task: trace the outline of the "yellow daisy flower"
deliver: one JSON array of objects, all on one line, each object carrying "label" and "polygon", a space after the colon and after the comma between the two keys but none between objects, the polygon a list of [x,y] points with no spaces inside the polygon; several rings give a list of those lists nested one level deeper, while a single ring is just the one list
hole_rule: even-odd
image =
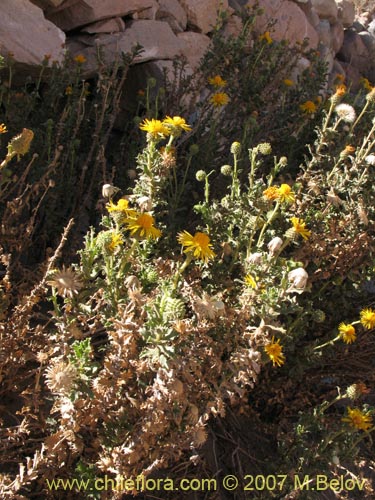
[{"label": "yellow daisy flower", "polygon": [[313,101],[309,100],[301,104],[300,107],[301,111],[302,111],[307,114],[313,114],[316,112],[317,108],[316,104]]},{"label": "yellow daisy flower", "polygon": [[135,214],[137,216],[126,221],[127,228],[130,232],[131,236],[134,236],[147,239],[151,238],[156,239],[161,236],[161,231],[154,227],[155,220],[154,217],[147,213]]},{"label": "yellow daisy flower", "polygon": [[294,229],[296,233],[301,235],[303,239],[307,240],[311,235],[311,231],[306,228],[305,225],[306,224],[303,220],[303,219],[292,217],[291,220]]},{"label": "yellow daisy flower", "polygon": [[145,131],[154,139],[162,136],[166,136],[170,135],[170,131],[161,120],[153,119],[150,120],[146,118],[140,125],[139,128],[144,131]]},{"label": "yellow daisy flower", "polygon": [[347,423],[356,429],[365,431],[369,429],[372,425],[372,419],[369,413],[365,413],[357,408],[353,408],[348,407],[347,410],[348,414],[347,417],[343,417],[341,420]]},{"label": "yellow daisy flower", "polygon": [[229,100],[230,100],[228,95],[226,93],[222,93],[218,92],[220,93],[216,93],[211,96],[210,101],[215,107],[220,107],[225,105],[228,104]]},{"label": "yellow daisy flower", "polygon": [[209,77],[208,80],[209,84],[210,84],[217,88],[224,87],[228,84],[227,83],[220,75],[216,75],[213,77]]},{"label": "yellow daisy flower", "polygon": [[279,188],[276,187],[278,186],[271,186],[264,190],[263,192],[263,196],[267,199],[271,201],[278,199],[279,195]]},{"label": "yellow daisy flower", "polygon": [[256,289],[257,287],[256,279],[250,274],[247,274],[245,277],[245,281],[246,285],[250,286],[251,288]]},{"label": "yellow daisy flower", "polygon": [[196,232],[194,236],[187,232],[188,231],[184,231],[178,234],[178,242],[185,248],[184,252],[188,254],[193,254],[193,257],[200,259],[207,263],[207,261],[215,256],[215,254],[211,248],[210,238],[207,234],[200,232]]},{"label": "yellow daisy flower", "polygon": [[294,86],[294,81],[290,79],[284,79],[283,82],[286,87],[290,87]]},{"label": "yellow daisy flower", "polygon": [[174,128],[175,129],[186,131],[190,131],[191,130],[191,126],[187,124],[184,118],[177,116],[171,117],[167,116],[162,122],[167,128],[173,132]]},{"label": "yellow daisy flower", "polygon": [[354,327],[350,324],[346,324],[343,322],[339,325],[338,329],[341,337],[344,342],[348,344],[353,343],[356,339],[356,332]]},{"label": "yellow daisy flower", "polygon": [[259,40],[263,40],[267,42],[269,44],[273,43],[271,42],[273,41],[269,31],[266,31],[266,32],[259,36]]},{"label": "yellow daisy flower", "polygon": [[294,202],[295,198],[295,194],[293,192],[291,188],[288,184],[281,184],[281,185],[278,189],[278,195],[277,199],[281,202],[287,202],[291,203]]},{"label": "yellow daisy flower", "polygon": [[360,81],[365,89],[369,91],[371,91],[373,87],[372,86],[370,82],[367,78],[361,78]]},{"label": "yellow daisy flower", "polygon": [[134,218],[137,214],[137,212],[133,209],[129,208],[129,203],[128,199],[120,198],[116,204],[114,204],[111,200],[106,206],[106,207],[109,213],[121,214],[123,216],[128,217],[132,217]]},{"label": "yellow daisy flower", "polygon": [[8,131],[6,126],[3,122],[1,125],[0,123],[0,134],[3,134],[7,132]]},{"label": "yellow daisy flower", "polygon": [[117,233],[113,233],[112,236],[112,238],[107,247],[107,248],[110,253],[114,253],[117,247],[121,246],[123,243],[123,239],[121,234]]},{"label": "yellow daisy flower", "polygon": [[369,330],[375,328],[375,311],[369,308],[365,309],[363,309],[360,313],[360,321],[361,323],[365,328]]},{"label": "yellow daisy flower", "polygon": [[273,364],[273,366],[282,366],[285,362],[285,357],[283,353],[282,352],[282,346],[279,344],[280,340],[275,341],[274,337],[272,337],[271,343],[265,346],[265,348],[264,348],[266,352]]},{"label": "yellow daisy flower", "polygon": [[347,88],[345,84],[340,84],[336,86],[335,96],[341,97],[345,95],[347,91]]},{"label": "yellow daisy flower", "polygon": [[80,54],[78,54],[78,55],[74,57],[74,61],[79,64],[82,64],[86,62],[86,57],[84,55]]}]

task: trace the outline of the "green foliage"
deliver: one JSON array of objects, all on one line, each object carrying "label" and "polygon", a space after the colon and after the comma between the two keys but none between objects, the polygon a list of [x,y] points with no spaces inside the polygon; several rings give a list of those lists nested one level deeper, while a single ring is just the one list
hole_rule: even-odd
[{"label": "green foliage", "polygon": [[[238,415],[256,415],[263,432],[272,433],[277,450],[277,474],[295,472],[312,475],[333,470],[341,462],[364,460],[372,443],[374,409],[369,405],[367,384],[373,382],[371,366],[374,349],[375,312],[368,294],[374,281],[374,181],[375,149],[374,88],[349,98],[342,85],[319,96],[326,75],[324,65],[303,44],[293,48],[272,39],[272,30],[254,34],[255,10],[243,17],[243,29],[237,38],[225,35],[226,16],[219,18],[211,46],[194,81],[181,78],[178,88],[162,91],[149,79],[144,96],[139,97],[136,121],[129,123],[136,166],[132,186],[107,166],[123,167],[125,132],[116,147],[111,145],[127,70],[138,50],[88,83],[81,77],[84,61],[67,59],[63,68],[44,60],[39,80],[27,83],[18,98],[12,87],[12,61],[7,61],[8,83],[0,85],[5,124],[11,135],[1,168],[1,212],[2,222],[0,302],[2,338],[1,375],[6,396],[14,390],[25,399],[22,414],[26,431],[18,425],[10,427],[3,442],[21,442],[29,432],[35,432],[34,459],[27,462],[27,474],[13,472],[4,478],[4,490],[15,494],[59,465],[65,474],[91,478],[100,473],[131,478],[145,471],[149,474],[203,454],[209,424],[229,410]],[[17,279],[28,265],[45,260],[41,279],[29,293],[29,282],[16,289]],[[180,95],[202,91],[202,99],[182,119]],[[301,55],[311,62],[292,83],[290,79]],[[24,458],[7,443],[7,464],[19,463]],[[45,255],[46,245],[52,245],[71,216],[55,251]],[[160,119],[160,105],[172,104],[168,115]],[[41,395],[53,399],[53,408],[41,402]],[[287,494],[295,495],[294,486],[289,484]],[[49,71],[48,85],[41,77]],[[77,231],[70,232],[75,218]]]}]

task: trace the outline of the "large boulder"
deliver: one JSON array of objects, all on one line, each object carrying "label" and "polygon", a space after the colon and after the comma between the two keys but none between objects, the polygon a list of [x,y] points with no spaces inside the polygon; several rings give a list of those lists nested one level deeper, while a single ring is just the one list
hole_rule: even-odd
[{"label": "large boulder", "polygon": [[[287,40],[291,46],[298,42],[302,42],[305,38],[309,40],[309,47],[314,48],[318,47],[319,38],[316,30],[312,27],[302,9],[294,2],[287,0],[259,0],[259,7],[263,9],[263,14],[257,17],[255,21],[255,26],[259,33],[269,30],[270,23],[276,21],[271,31],[271,38],[277,41]],[[253,2],[250,0],[249,7]]]},{"label": "large boulder", "polygon": [[157,13],[156,18],[161,21],[167,22],[175,33],[181,32],[185,30],[187,25],[187,15],[185,11],[181,5],[177,0],[159,0],[159,9]]},{"label": "large boulder", "polygon": [[57,8],[46,12],[49,19],[60,28],[66,32],[81,26],[112,17],[121,17],[154,7],[154,0],[67,0]]},{"label": "large boulder", "polygon": [[312,0],[312,5],[317,13],[321,19],[328,19],[332,23],[336,22],[338,17],[338,7],[335,0]]},{"label": "large boulder", "polygon": [[180,0],[180,3],[186,12],[188,20],[188,23],[191,27],[200,32],[206,34],[212,31],[217,21],[218,14],[220,10],[228,10],[228,0]]},{"label": "large boulder", "polygon": [[355,17],[355,7],[353,2],[349,0],[336,0],[336,3],[338,7],[338,18],[341,22],[344,28],[346,28],[351,27],[354,21]]},{"label": "large boulder", "polygon": [[154,60],[172,60],[180,55],[185,45],[173,32],[168,23],[160,21],[146,20],[136,20],[126,23],[124,32],[109,34],[99,34],[95,37],[88,37],[78,36],[69,40],[68,49],[73,57],[79,54],[83,55],[87,59],[83,68],[86,77],[95,74],[98,67],[97,55],[99,47],[103,59],[106,63],[110,63],[118,59],[122,53],[130,53],[136,45],[140,45],[143,49],[135,59],[133,63],[141,63]]},{"label": "large boulder", "polygon": [[4,55],[11,53],[15,62],[29,67],[40,65],[47,54],[52,60],[61,62],[64,56],[63,45],[65,42],[65,35],[62,31],[49,21],[44,18],[43,11],[28,0],[1,0],[0,31],[0,53]]}]

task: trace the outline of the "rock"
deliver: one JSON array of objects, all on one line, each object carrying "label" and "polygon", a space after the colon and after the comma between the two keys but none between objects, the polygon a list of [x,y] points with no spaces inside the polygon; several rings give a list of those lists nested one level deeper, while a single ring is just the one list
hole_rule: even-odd
[{"label": "rock", "polygon": [[81,26],[112,17],[121,17],[153,7],[154,0],[98,0],[76,0],[70,1],[68,0],[55,9],[48,11],[47,17],[62,30],[67,31],[74,29]]},{"label": "rock", "polygon": [[319,24],[320,20],[320,19],[314,8],[313,8],[311,4],[311,0],[307,0],[309,1],[305,3],[299,3],[299,6],[304,13],[308,21],[311,25],[312,27],[316,29]]},{"label": "rock", "polygon": [[121,32],[125,30],[125,24],[121,17],[113,17],[115,18],[108,19],[90,24],[82,28],[81,32],[86,33],[92,34],[99,33],[110,33]]},{"label": "rock", "polygon": [[337,22],[331,25],[331,43],[330,45],[335,55],[338,53],[343,43],[344,39],[344,30],[342,25],[341,22]]},{"label": "rock", "polygon": [[375,20],[374,20],[372,21],[368,24],[368,26],[367,31],[373,36],[375,36]]},{"label": "rock", "polygon": [[[276,20],[271,32],[271,36],[275,41],[288,40],[290,45],[294,45],[297,42],[302,42],[305,38],[309,39],[309,47],[314,48],[318,47],[319,38],[317,33],[308,21],[302,9],[295,3],[288,0],[284,1],[280,0],[259,0],[259,7],[263,9],[264,13],[256,18],[255,23],[256,30],[260,33],[269,30],[269,26],[272,21]],[[252,5],[250,0],[249,5]]]},{"label": "rock", "polygon": [[152,6],[142,10],[138,12],[138,11],[133,13],[131,17],[134,19],[155,20],[156,20],[156,16],[159,9],[159,4],[155,1],[157,0],[153,0]]},{"label": "rock", "polygon": [[228,20],[223,30],[223,34],[225,38],[230,36],[237,37],[241,31],[243,26],[242,20],[239,16],[235,15],[232,15]]},{"label": "rock", "polygon": [[335,59],[333,63],[333,65],[330,77],[330,86],[332,86],[332,84],[335,80],[337,77],[337,75],[341,75],[345,77],[346,73],[346,72],[343,66]]},{"label": "rock", "polygon": [[337,56],[340,61],[347,63],[361,73],[365,75],[368,68],[369,60],[369,53],[360,35],[353,30],[347,29],[344,33],[344,40],[341,48]]},{"label": "rock", "polygon": [[187,15],[189,25],[204,34],[211,32],[216,23],[219,10],[224,11],[228,9],[228,0],[180,0],[180,4],[184,9]]},{"label": "rock", "polygon": [[351,27],[354,21],[355,17],[355,7],[353,2],[349,0],[336,0],[336,2],[338,9],[338,18],[341,22],[344,28],[346,28]]},{"label": "rock", "polygon": [[331,27],[330,22],[326,19],[321,19],[316,29],[316,30],[319,36],[319,41],[325,45],[325,46],[330,47],[331,45]]},{"label": "rock", "polygon": [[338,15],[338,8],[335,0],[312,0],[312,5],[317,13],[321,19],[328,19],[332,23],[336,22]]},{"label": "rock", "polygon": [[210,38],[204,34],[193,32],[184,32],[177,35],[180,42],[182,42],[182,53],[187,59],[189,65],[193,70],[198,66],[200,61],[207,50],[210,43]]},{"label": "rock", "polygon": [[365,30],[368,25],[368,23],[360,22],[359,20],[355,20],[352,25],[351,28],[358,32],[358,33]]},{"label": "rock", "polygon": [[65,42],[65,34],[49,21],[44,18],[42,10],[27,0],[2,0],[1,5],[0,28],[0,52],[3,54],[12,53],[15,62],[24,65],[31,66],[40,65],[45,56],[48,54],[52,60],[62,62],[64,56],[63,45]]},{"label": "rock", "polygon": [[[97,57],[98,48],[102,52],[104,63],[110,63],[116,60],[121,53],[130,53],[133,47],[139,44],[143,47],[142,52],[135,58],[134,63],[138,63],[160,59],[173,59],[181,54],[185,45],[173,32],[168,24],[160,21],[144,20],[136,20],[126,24],[125,31],[121,33],[109,34],[99,34],[94,41],[91,37],[87,42],[80,37],[71,38],[68,47],[73,57],[78,54],[82,54],[86,58],[86,62],[83,68],[84,74],[86,78],[95,74],[98,66]],[[91,43],[91,46],[85,45],[85,43]]]},{"label": "rock", "polygon": [[43,10],[47,10],[50,8],[55,8],[62,4],[65,0],[30,0],[31,2],[39,7]]},{"label": "rock", "polygon": [[360,37],[370,54],[371,60],[375,53],[375,40],[374,36],[367,31],[364,31],[359,33]]},{"label": "rock", "polygon": [[156,18],[161,21],[167,22],[175,33],[181,32],[185,30],[187,25],[187,15],[185,11],[177,0],[159,0],[159,9],[157,13]]}]

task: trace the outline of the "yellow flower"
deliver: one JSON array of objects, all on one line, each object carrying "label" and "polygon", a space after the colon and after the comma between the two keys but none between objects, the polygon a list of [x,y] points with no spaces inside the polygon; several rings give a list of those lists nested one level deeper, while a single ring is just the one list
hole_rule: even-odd
[{"label": "yellow flower", "polygon": [[226,105],[229,101],[230,100],[228,95],[226,93],[222,93],[218,92],[220,93],[216,93],[211,96],[210,101],[215,107],[218,107]]},{"label": "yellow flower", "polygon": [[123,239],[121,234],[117,233],[113,233],[112,236],[111,240],[107,247],[107,248],[110,253],[115,253],[113,252],[117,249],[116,248],[123,244]]},{"label": "yellow flower", "polygon": [[285,357],[283,353],[282,352],[282,346],[279,345],[280,339],[276,341],[275,340],[273,336],[271,342],[271,343],[265,346],[265,350],[266,352],[273,364],[273,366],[282,366],[285,362]]},{"label": "yellow flower", "polygon": [[272,39],[269,31],[266,31],[266,32],[259,36],[259,40],[263,40],[267,42],[269,44],[271,44],[273,40]]},{"label": "yellow flower", "polygon": [[340,97],[344,96],[347,90],[347,88],[345,84],[341,84],[336,86],[336,90],[335,95],[339,97]]},{"label": "yellow flower", "polygon": [[86,57],[84,55],[80,54],[78,54],[78,55],[74,57],[74,61],[79,64],[82,64],[86,62]]},{"label": "yellow flower", "polygon": [[133,209],[129,208],[129,201],[126,199],[122,198],[118,200],[117,204],[115,204],[111,201],[106,205],[108,212],[120,212],[127,216],[128,217],[134,217],[136,213],[137,212]]},{"label": "yellow flower", "polygon": [[300,107],[301,111],[302,111],[307,114],[312,114],[316,112],[317,108],[316,104],[313,101],[309,100],[301,104]]},{"label": "yellow flower", "polygon": [[356,332],[354,327],[350,324],[346,324],[343,322],[339,325],[338,329],[341,337],[344,342],[348,344],[353,343],[356,339]]},{"label": "yellow flower", "polygon": [[137,217],[126,220],[127,228],[130,232],[131,236],[135,236],[148,239],[151,238],[156,239],[161,236],[161,231],[154,227],[155,220],[154,217],[147,213],[136,214]]},{"label": "yellow flower", "polygon": [[371,91],[373,88],[371,84],[367,78],[361,78],[360,81],[365,89],[369,91]]},{"label": "yellow flower", "polygon": [[311,235],[311,231],[306,228],[305,225],[306,224],[303,220],[303,219],[292,217],[291,220],[294,229],[296,233],[301,235],[303,239],[307,240]]},{"label": "yellow flower", "polygon": [[278,195],[277,199],[281,202],[290,202],[290,203],[294,202],[295,198],[295,196],[291,188],[288,184],[281,184],[281,185],[278,189]]},{"label": "yellow flower", "polygon": [[294,85],[294,81],[290,79],[284,79],[283,82],[285,86],[290,87]]},{"label": "yellow flower", "polygon": [[278,188],[275,186],[271,186],[264,190],[263,192],[263,196],[267,199],[272,201],[278,199],[279,195],[279,188]]},{"label": "yellow flower", "polygon": [[73,87],[70,85],[66,87],[65,92],[66,95],[72,95],[73,91]]},{"label": "yellow flower", "polygon": [[368,309],[363,309],[360,313],[360,321],[363,326],[367,329],[369,330],[374,328],[375,326],[375,311],[371,309],[367,308]]},{"label": "yellow flower", "polygon": [[369,429],[372,425],[372,419],[369,413],[365,413],[357,408],[353,408],[347,407],[348,416],[341,419],[342,421],[347,423],[356,429],[365,431]]},{"label": "yellow flower", "polygon": [[210,238],[207,234],[200,232],[196,232],[194,236],[187,232],[188,231],[184,231],[178,234],[178,242],[185,248],[184,252],[188,254],[193,254],[193,257],[200,259],[207,263],[207,261],[215,256],[215,254],[211,248]]},{"label": "yellow flower", "polygon": [[8,131],[6,126],[3,122],[1,125],[0,123],[0,134],[3,134],[7,132]]},{"label": "yellow flower", "polygon": [[146,131],[149,135],[150,133],[151,138],[156,138],[162,136],[166,136],[170,135],[170,130],[166,127],[162,121],[156,119],[152,119],[150,120],[146,118],[139,126],[141,130]]},{"label": "yellow flower", "polygon": [[185,119],[178,116],[171,117],[167,116],[162,122],[167,128],[173,132],[174,128],[175,129],[186,131],[190,131],[191,130],[191,126],[186,123]]},{"label": "yellow flower", "polygon": [[251,274],[247,274],[245,277],[245,281],[246,285],[250,286],[251,288],[255,289],[257,288],[257,284],[255,279]]},{"label": "yellow flower", "polygon": [[227,83],[220,75],[216,75],[213,77],[209,77],[208,80],[209,84],[210,84],[217,88],[224,87],[228,84]]}]

